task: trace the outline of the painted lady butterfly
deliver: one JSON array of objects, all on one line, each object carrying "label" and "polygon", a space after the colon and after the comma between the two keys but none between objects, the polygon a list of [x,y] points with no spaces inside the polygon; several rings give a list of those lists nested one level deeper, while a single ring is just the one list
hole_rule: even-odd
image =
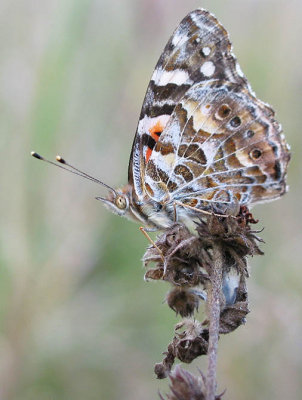
[{"label": "painted lady butterfly", "polygon": [[274,118],[274,111],[266,104],[256,98],[232,53],[232,48],[227,32],[214,16],[204,9],[197,9],[185,17],[172,35],[159,59],[147,90],[133,144],[129,166],[128,185],[120,190],[112,191],[107,199],[100,199],[118,214],[133,218],[148,227],[165,228],[174,223],[174,204],[177,203],[177,219],[185,223],[196,215],[196,209],[225,213],[234,209],[234,205],[248,205],[277,198],[286,192],[285,174],[289,158],[289,149],[281,132],[281,127]]},{"label": "painted lady butterfly", "polygon": [[[168,42],[157,64],[146,93],[131,153],[128,176],[129,182],[124,188],[115,190],[106,185],[110,190],[107,198],[98,198],[115,213],[138,221],[149,229],[163,229],[172,225],[177,220],[189,225],[200,209],[221,214],[238,213],[239,207],[278,198],[286,191],[286,169],[290,158],[289,149],[281,132],[281,127],[275,119],[272,108],[255,97],[232,52],[232,48],[227,32],[214,16],[204,9],[196,9],[183,19]],[[57,160],[70,166],[60,156]]]}]

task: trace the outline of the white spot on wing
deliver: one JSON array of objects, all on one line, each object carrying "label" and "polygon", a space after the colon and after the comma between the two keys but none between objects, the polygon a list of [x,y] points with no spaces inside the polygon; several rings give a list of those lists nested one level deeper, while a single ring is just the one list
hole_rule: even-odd
[{"label": "white spot on wing", "polygon": [[213,62],[209,61],[208,61],[204,63],[200,69],[200,71],[203,75],[207,77],[211,77],[214,74],[215,70],[215,66]]},{"label": "white spot on wing", "polygon": [[208,56],[209,55],[211,51],[210,47],[205,47],[201,49],[203,50],[202,51],[205,56]]},{"label": "white spot on wing", "polygon": [[151,79],[158,86],[164,86],[168,84],[169,83],[173,83],[179,85],[181,85],[185,83],[190,83],[189,80],[189,76],[188,72],[180,69],[177,69],[173,71],[157,70],[155,70]]}]

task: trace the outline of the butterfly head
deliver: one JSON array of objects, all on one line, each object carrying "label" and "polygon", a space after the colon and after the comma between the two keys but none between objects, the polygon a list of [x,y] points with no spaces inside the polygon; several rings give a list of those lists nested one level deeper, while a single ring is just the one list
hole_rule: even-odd
[{"label": "butterfly head", "polygon": [[96,197],[96,199],[102,201],[104,205],[114,213],[120,216],[128,216],[129,212],[129,206],[130,202],[129,200],[130,194],[128,191],[121,189],[123,190],[110,190],[108,194],[107,198],[100,197]]}]

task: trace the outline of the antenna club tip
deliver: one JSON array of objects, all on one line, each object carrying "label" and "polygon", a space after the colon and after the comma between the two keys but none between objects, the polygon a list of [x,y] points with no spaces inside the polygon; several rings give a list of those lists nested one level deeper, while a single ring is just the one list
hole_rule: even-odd
[{"label": "antenna club tip", "polygon": [[31,152],[31,156],[32,156],[36,158],[42,160],[43,159],[42,156],[41,156],[37,153],[33,151]]},{"label": "antenna club tip", "polygon": [[59,155],[57,155],[56,158],[57,161],[63,164],[66,164],[65,160]]}]

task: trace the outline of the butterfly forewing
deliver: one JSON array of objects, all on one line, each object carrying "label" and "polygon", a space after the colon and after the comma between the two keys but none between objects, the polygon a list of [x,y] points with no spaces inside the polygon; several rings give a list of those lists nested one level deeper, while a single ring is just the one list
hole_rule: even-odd
[{"label": "butterfly forewing", "polygon": [[192,12],[185,17],[177,28],[168,42],[156,66],[146,93],[133,145],[129,166],[129,182],[134,185],[136,195],[139,199],[143,198],[145,190],[144,183],[145,166],[150,159],[154,147],[166,126],[175,107],[190,88],[197,83],[214,79],[225,80],[239,84],[243,87],[247,87],[248,83],[231,51],[231,45],[227,32],[220,24],[215,17],[205,10],[199,9]]}]

